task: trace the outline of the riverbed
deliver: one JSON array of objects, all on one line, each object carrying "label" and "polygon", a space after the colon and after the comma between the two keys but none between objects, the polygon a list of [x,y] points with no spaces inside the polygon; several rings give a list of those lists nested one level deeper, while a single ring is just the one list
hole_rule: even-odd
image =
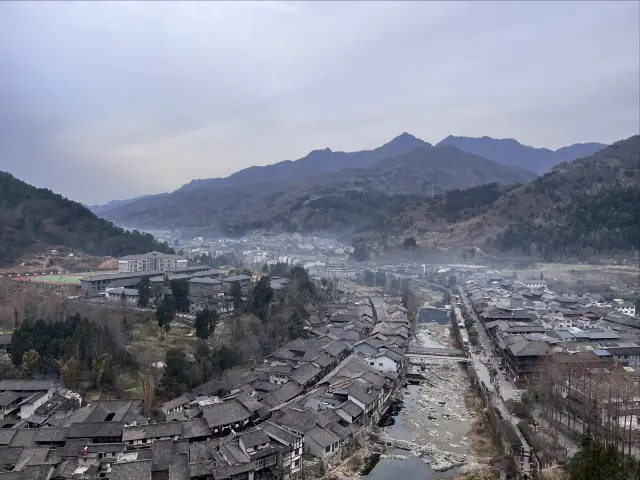
[{"label": "riverbed", "polygon": [[[403,390],[404,409],[395,418],[395,424],[383,429],[387,436],[395,440],[410,442],[421,449],[418,456],[409,451],[388,447],[378,463],[369,474],[361,477],[372,480],[391,480],[408,479],[441,480],[461,477],[459,466],[473,460],[469,436],[474,417],[465,404],[465,396],[470,390],[469,379],[459,364],[454,362],[435,363],[426,366],[424,371],[431,381],[418,385],[410,385]],[[421,309],[416,337],[418,345],[425,347],[451,347],[451,341],[448,317],[448,311]]]}]

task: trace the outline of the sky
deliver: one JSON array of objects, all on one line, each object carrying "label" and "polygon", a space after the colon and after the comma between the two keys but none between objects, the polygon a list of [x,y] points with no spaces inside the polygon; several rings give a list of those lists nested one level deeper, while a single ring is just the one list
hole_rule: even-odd
[{"label": "sky", "polygon": [[195,178],[226,176],[245,167],[299,158],[320,147],[348,151],[374,148],[407,131],[433,144],[451,134],[515,139],[532,146],[554,148],[586,141],[609,143],[640,132],[640,2],[400,2],[178,2],[5,2],[0,2],[0,168],[35,186],[49,188],[74,200],[92,204],[173,190]]}]

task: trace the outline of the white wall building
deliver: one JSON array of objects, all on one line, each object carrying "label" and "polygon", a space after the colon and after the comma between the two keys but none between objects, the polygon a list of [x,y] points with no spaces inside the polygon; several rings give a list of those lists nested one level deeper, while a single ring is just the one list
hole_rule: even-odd
[{"label": "white wall building", "polygon": [[313,267],[309,269],[309,275],[315,278],[324,278],[339,281],[337,282],[346,281],[355,281],[358,273],[357,268],[338,265],[328,265],[323,267]]},{"label": "white wall building", "polygon": [[123,257],[118,260],[119,272],[123,273],[127,273],[147,271],[166,271],[170,269],[183,268],[187,268],[187,259],[183,256],[162,253],[155,251],[144,254],[136,255],[131,255]]},{"label": "white wall building", "polygon": [[635,305],[631,302],[620,299],[613,299],[612,308],[617,311],[626,315],[635,316],[636,312]]}]

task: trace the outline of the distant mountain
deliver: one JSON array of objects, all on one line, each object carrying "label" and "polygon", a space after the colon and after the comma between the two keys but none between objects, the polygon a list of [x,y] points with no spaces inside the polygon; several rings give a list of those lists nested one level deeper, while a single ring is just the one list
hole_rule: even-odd
[{"label": "distant mountain", "polygon": [[589,156],[607,146],[599,143],[590,143],[576,144],[556,150],[526,146],[513,139],[496,139],[488,137],[464,137],[448,136],[437,145],[452,145],[464,151],[478,155],[505,165],[515,166],[523,168],[542,174],[549,172],[556,165],[563,162],[572,161],[578,158]]},{"label": "distant mountain", "polygon": [[108,211],[115,208],[126,205],[133,202],[148,196],[142,196],[140,197],[135,197],[130,199],[116,200],[109,201],[107,204],[101,205],[83,205],[99,216]]},{"label": "distant mountain", "polygon": [[[170,194],[149,197],[119,206],[105,213],[106,217],[118,223],[148,227],[207,227],[229,233],[242,233],[257,228],[335,230],[354,229],[366,223],[376,204],[353,206],[364,215],[362,221],[349,216],[355,223],[350,224],[341,217],[336,222],[329,217],[322,219],[322,211],[314,210],[315,219],[310,222],[300,216],[309,203],[324,197],[354,197],[349,192],[385,203],[384,197],[391,195],[415,196],[423,198],[455,188],[466,188],[494,182],[508,184],[530,181],[536,175],[524,169],[506,166],[462,151],[452,146],[435,147],[420,141],[421,145],[408,152],[390,158],[379,152],[398,150],[398,143],[402,141],[401,151],[417,143],[412,136],[403,135],[388,144],[363,156],[362,152],[339,154],[350,161],[342,164],[342,169],[319,174],[308,179],[282,180],[252,184],[253,188],[247,188],[249,181],[227,186],[219,182],[202,184],[197,188],[182,188]],[[332,159],[335,153],[315,153]],[[383,159],[373,163],[372,152]],[[289,164],[305,163],[303,159]]]},{"label": "distant mountain", "polygon": [[9,265],[15,262],[25,254],[39,251],[48,246],[62,245],[80,250],[93,255],[109,255],[118,256],[155,250],[171,251],[166,244],[155,241],[151,235],[125,231],[105,220],[99,218],[84,206],[45,189],[36,188],[21,181],[8,173],[0,171],[0,265]]},{"label": "distant mountain", "polygon": [[184,186],[179,190],[190,190],[196,188],[205,187],[225,188],[250,184],[276,182],[285,182],[309,179],[322,174],[347,169],[366,168],[383,159],[399,155],[429,144],[405,132],[377,149],[352,152],[334,152],[328,148],[312,151],[306,156],[294,161],[282,161],[271,165],[250,167],[237,172],[225,178],[204,179],[194,180]]}]

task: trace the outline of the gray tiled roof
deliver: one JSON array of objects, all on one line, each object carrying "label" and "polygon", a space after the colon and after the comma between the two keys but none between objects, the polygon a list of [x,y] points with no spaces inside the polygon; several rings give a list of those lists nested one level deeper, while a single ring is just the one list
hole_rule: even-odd
[{"label": "gray tiled roof", "polygon": [[339,408],[343,410],[352,417],[356,417],[362,413],[364,413],[363,412],[362,408],[357,405],[353,402],[349,400],[339,407]]},{"label": "gray tiled roof", "polygon": [[305,432],[305,439],[310,439],[322,447],[327,447],[340,440],[340,438],[332,432],[319,427],[315,427]]},{"label": "gray tiled roof", "polygon": [[188,420],[182,422],[182,438],[187,439],[198,437],[205,437],[210,435],[211,431],[206,419],[204,418],[196,418]]},{"label": "gray tiled roof", "polygon": [[152,460],[139,460],[135,461],[111,464],[111,471],[108,477],[109,480],[151,480],[152,470]]},{"label": "gray tiled roof", "polygon": [[15,429],[0,429],[0,446],[5,446],[9,444],[13,438],[17,430]]},{"label": "gray tiled roof", "polygon": [[266,433],[261,429],[256,429],[241,433],[238,437],[239,441],[241,441],[245,448],[251,448],[260,445],[264,444],[269,443],[270,440]]},{"label": "gray tiled roof", "polygon": [[37,433],[37,429],[17,429],[16,433],[12,439],[9,445],[12,446],[28,447],[34,445],[35,441],[35,437]]},{"label": "gray tiled roof", "polygon": [[15,403],[15,401],[22,397],[16,393],[12,391],[5,391],[1,393],[0,394],[0,406],[6,407]]},{"label": "gray tiled roof", "polygon": [[[243,393],[236,395],[235,399],[241,403],[248,410],[253,413],[261,409],[264,406],[248,393],[244,392]],[[253,390],[253,388],[250,389]]]},{"label": "gray tiled roof", "polygon": [[23,451],[26,448],[22,447],[2,446],[0,449],[0,459],[1,463],[11,465],[15,465],[18,461],[21,456]]},{"label": "gray tiled roof", "polygon": [[283,417],[273,421],[277,425],[281,425],[292,428],[300,432],[305,432],[316,425],[316,418],[312,413],[293,409],[287,409]]},{"label": "gray tiled roof", "polygon": [[0,392],[8,390],[15,391],[29,391],[48,390],[54,386],[56,382],[50,381],[28,380],[2,380],[0,383]]},{"label": "gray tiled roof", "polygon": [[283,385],[276,391],[272,392],[263,399],[263,403],[273,408],[292,399],[301,393],[302,389],[296,383],[292,382],[288,382],[287,384]]},{"label": "gray tiled roof", "polygon": [[67,438],[90,438],[121,437],[125,424],[124,422],[84,422],[80,423],[73,423],[69,428]]},{"label": "gray tiled roof", "polygon": [[68,432],[68,428],[50,428],[44,427],[38,429],[35,438],[35,443],[58,442],[64,442],[66,438]]},{"label": "gray tiled roof", "polygon": [[126,427],[123,429],[122,438],[124,442],[137,440],[154,438],[178,436],[182,434],[182,424],[179,422],[162,422],[164,423],[149,424],[144,426]]},{"label": "gray tiled roof", "polygon": [[289,374],[289,378],[297,383],[302,386],[318,375],[322,372],[321,368],[311,363],[307,363],[302,365],[294,370]]},{"label": "gray tiled roof", "polygon": [[230,401],[202,407],[203,415],[211,428],[221,427],[221,426],[243,421],[249,419],[251,414],[239,401],[232,399]]}]

